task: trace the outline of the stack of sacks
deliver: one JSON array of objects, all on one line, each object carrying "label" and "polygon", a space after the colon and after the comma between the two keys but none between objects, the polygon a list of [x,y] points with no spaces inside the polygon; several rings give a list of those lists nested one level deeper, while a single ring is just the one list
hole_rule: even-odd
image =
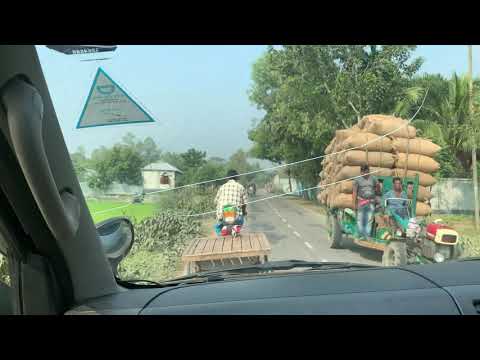
[{"label": "stack of sacks", "polygon": [[[325,153],[340,152],[340,154],[328,156],[322,161],[323,168],[320,185],[330,184],[360,175],[360,166],[367,163],[370,167],[370,171],[375,172],[374,176],[386,176],[413,177],[418,173],[420,185],[417,196],[417,217],[431,214],[431,208],[426,202],[432,198],[432,194],[428,188],[434,185],[436,181],[432,174],[439,169],[439,165],[433,158],[441,148],[427,139],[416,138],[416,129],[403,119],[384,115],[370,115],[362,118],[358,124],[348,129],[336,131],[336,136],[329,144]],[[354,181],[350,181],[320,189],[319,200],[330,207],[343,208],[353,208],[352,195]]]}]

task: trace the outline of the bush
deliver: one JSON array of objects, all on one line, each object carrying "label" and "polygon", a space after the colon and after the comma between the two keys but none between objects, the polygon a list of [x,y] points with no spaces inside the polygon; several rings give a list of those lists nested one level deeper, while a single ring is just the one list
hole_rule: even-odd
[{"label": "bush", "polygon": [[164,279],[172,276],[176,270],[178,262],[185,247],[189,240],[200,234],[201,224],[196,218],[181,216],[170,211],[166,211],[144,219],[135,224],[135,241],[130,253],[119,266],[119,274],[121,278],[126,279],[138,278],[139,279],[150,279],[155,278],[155,280]]}]

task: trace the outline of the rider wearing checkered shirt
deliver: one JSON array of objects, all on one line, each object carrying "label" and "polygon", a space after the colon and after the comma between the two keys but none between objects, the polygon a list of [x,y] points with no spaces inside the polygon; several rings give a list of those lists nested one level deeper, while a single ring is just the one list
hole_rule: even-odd
[{"label": "rider wearing checkered shirt", "polygon": [[238,172],[234,170],[230,170],[226,176],[231,178],[223,185],[219,189],[215,198],[216,208],[216,212],[217,220],[221,220],[223,213],[223,206],[228,205],[237,206],[241,208],[242,214],[243,216],[247,215],[246,208],[246,203],[248,199],[247,193],[244,187],[238,182],[239,180]]}]

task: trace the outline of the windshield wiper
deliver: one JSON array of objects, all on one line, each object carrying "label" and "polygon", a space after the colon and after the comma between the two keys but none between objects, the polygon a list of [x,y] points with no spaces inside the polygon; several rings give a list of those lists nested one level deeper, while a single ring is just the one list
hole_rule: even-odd
[{"label": "windshield wiper", "polygon": [[296,268],[307,268],[310,270],[323,270],[338,269],[361,268],[375,268],[379,266],[355,263],[343,262],[316,262],[300,260],[288,260],[286,261],[272,261],[261,264],[249,265],[251,264],[232,267],[225,267],[217,270],[197,273],[169,280],[168,283],[173,282],[179,282],[186,280],[197,279],[207,281],[214,281],[224,279],[226,275],[236,275],[267,272],[285,270],[290,270]]},{"label": "windshield wiper", "polygon": [[[145,280],[119,280],[119,283],[134,287],[156,287],[173,286],[181,284],[186,284],[201,283],[224,280],[230,276],[235,275],[254,274],[269,273],[274,271],[289,270],[297,268],[306,268],[309,270],[330,270],[341,269],[364,268],[378,268],[379,266],[345,262],[316,262],[300,260],[288,260],[284,261],[273,261],[260,264],[251,265],[249,264],[232,267],[224,267],[218,270],[201,272],[160,282],[149,281]],[[140,283],[148,283],[148,285],[140,285]]]}]

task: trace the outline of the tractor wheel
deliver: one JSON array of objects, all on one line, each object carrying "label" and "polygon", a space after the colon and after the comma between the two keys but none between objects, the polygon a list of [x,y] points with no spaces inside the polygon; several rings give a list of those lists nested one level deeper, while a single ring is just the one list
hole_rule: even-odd
[{"label": "tractor wheel", "polygon": [[386,247],[383,253],[382,262],[382,266],[401,266],[407,264],[407,248],[405,243],[397,241],[391,241]]},{"label": "tractor wheel", "polygon": [[454,246],[453,253],[453,260],[459,259],[460,258],[464,255],[464,251],[463,244],[459,243],[458,243]]},{"label": "tractor wheel", "polygon": [[340,249],[342,248],[343,236],[341,227],[338,218],[335,216],[330,216],[329,219],[329,225],[330,229],[329,234],[330,248],[335,249]]}]

